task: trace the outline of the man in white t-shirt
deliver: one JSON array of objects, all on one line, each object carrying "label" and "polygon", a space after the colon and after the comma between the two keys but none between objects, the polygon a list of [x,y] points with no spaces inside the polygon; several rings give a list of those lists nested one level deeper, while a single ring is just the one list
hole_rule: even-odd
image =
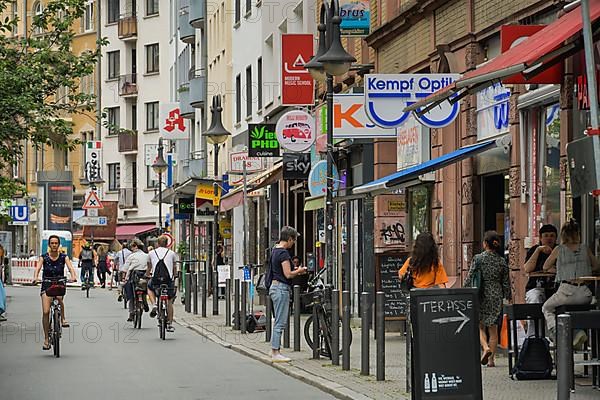
[{"label": "man in white t-shirt", "polygon": [[[149,316],[153,318],[157,315],[156,299],[160,294],[160,284],[167,284],[169,299],[167,313],[167,331],[173,332],[172,322],[173,318],[173,301],[175,297],[175,291],[174,280],[177,272],[176,268],[177,254],[166,247],[169,239],[165,236],[160,236],[157,241],[158,247],[149,252],[150,262],[151,265],[148,268],[148,274],[151,274],[152,278],[149,283],[148,289],[148,293],[151,302],[154,306]],[[159,261],[163,261],[168,272],[168,276],[163,280],[159,280],[159,273],[156,269]]]},{"label": "man in white t-shirt", "polygon": [[128,247],[127,243],[125,241],[121,250],[116,253],[115,261],[115,273],[112,274],[119,288],[119,292],[118,301],[121,301],[123,296],[123,285],[126,272],[124,268],[127,258],[133,253]]}]

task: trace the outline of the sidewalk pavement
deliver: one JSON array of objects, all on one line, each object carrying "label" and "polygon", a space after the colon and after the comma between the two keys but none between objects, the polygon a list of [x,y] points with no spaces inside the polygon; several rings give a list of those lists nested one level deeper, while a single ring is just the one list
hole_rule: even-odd
[{"label": "sidewalk pavement", "polygon": [[[311,350],[304,339],[303,328],[307,316],[302,315],[301,336],[301,352],[293,352],[293,319],[291,323],[290,342],[291,349],[282,348],[282,353],[293,360],[289,363],[272,363],[270,357],[270,344],[265,341],[265,332],[242,334],[225,325],[225,301],[219,301],[219,316],[212,316],[212,301],[208,298],[206,319],[200,316],[201,304],[198,305],[198,315],[186,313],[183,306],[178,302],[175,309],[175,318],[177,323],[193,330],[209,340],[279,369],[282,372],[319,388],[340,399],[378,399],[386,400],[409,399],[410,395],[405,392],[405,340],[403,334],[398,332],[386,333],[386,381],[378,382],[375,376],[376,359],[375,342],[372,330],[370,341],[370,376],[360,376],[361,331],[358,327],[352,329],[351,362],[350,371],[343,371],[341,366],[332,366],[330,359],[313,360]],[[495,368],[483,367],[482,371],[484,398],[495,400],[512,399],[543,400],[557,398],[556,380],[531,381],[512,381],[508,374],[508,358],[498,354]],[[600,391],[589,386],[590,380],[578,379],[575,393],[570,394],[573,400],[599,400]],[[255,306],[255,310],[264,308]]]}]

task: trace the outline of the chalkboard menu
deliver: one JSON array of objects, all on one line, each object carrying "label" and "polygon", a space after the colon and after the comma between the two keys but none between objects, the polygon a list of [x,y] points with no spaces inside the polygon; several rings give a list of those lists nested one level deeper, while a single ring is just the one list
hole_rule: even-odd
[{"label": "chalkboard menu", "polygon": [[385,319],[402,319],[406,314],[408,305],[405,297],[400,288],[400,281],[398,275],[399,270],[407,259],[407,255],[381,255],[377,258],[378,286],[378,290],[385,292]]},{"label": "chalkboard menu", "polygon": [[479,307],[477,289],[465,288],[461,289],[411,289],[410,319],[413,332],[413,399],[479,400],[483,399],[480,357],[479,330]]}]

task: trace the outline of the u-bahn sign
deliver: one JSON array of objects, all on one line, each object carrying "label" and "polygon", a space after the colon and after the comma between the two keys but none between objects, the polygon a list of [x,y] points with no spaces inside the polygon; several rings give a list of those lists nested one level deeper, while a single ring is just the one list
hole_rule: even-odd
[{"label": "u-bahn sign", "polygon": [[[365,80],[365,111],[369,119],[375,124],[384,128],[393,128],[401,126],[407,119],[410,113],[403,111],[405,107],[409,106],[421,99],[451,84],[461,76],[458,74],[368,74]],[[459,102],[451,103],[446,100],[417,118],[420,123],[431,128],[439,128],[449,125],[457,116],[460,108]]]}]

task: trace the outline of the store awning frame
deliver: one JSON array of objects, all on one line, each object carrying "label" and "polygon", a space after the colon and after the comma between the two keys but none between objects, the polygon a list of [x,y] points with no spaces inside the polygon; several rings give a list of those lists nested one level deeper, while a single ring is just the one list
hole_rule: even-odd
[{"label": "store awning frame", "polygon": [[502,147],[507,148],[510,143],[510,135],[505,135],[498,138],[488,140],[464,147],[436,158],[402,170],[376,180],[353,189],[353,194],[363,194],[368,193],[373,196],[379,194],[388,193],[394,190],[420,183],[419,177],[424,174],[434,171],[476,155],[487,150],[497,147]]},{"label": "store awning frame", "polygon": [[[582,49],[583,43],[581,34],[582,26],[582,14],[579,6],[574,9],[512,48],[472,71],[465,73],[463,77],[452,84],[404,108],[404,112],[415,111],[419,116],[446,100],[454,102],[468,94],[472,94],[506,78],[519,74],[523,75],[526,79],[530,79],[568,57],[573,55]],[[593,24],[600,18],[600,2],[593,2],[590,6],[590,17]],[[595,41],[600,35],[600,30],[597,25],[593,35]]]},{"label": "store awning frame", "polygon": [[318,209],[324,209],[326,205],[326,195],[320,195],[318,196],[314,196],[305,198],[304,205],[304,212],[320,210]]},{"label": "store awning frame", "polygon": [[[248,180],[246,184],[246,190],[249,192],[260,189],[273,183],[281,179],[282,177],[282,162],[276,162],[272,167],[262,172]],[[243,204],[243,185],[241,185],[225,194],[227,195],[221,197],[219,211],[222,212],[228,211]]]},{"label": "store awning frame", "polygon": [[[195,197],[196,187],[200,184],[209,184],[211,185],[215,182],[214,179],[202,178],[190,178],[180,184],[177,184],[167,188],[162,191],[162,204],[172,204],[181,197]],[[158,193],[150,202],[154,204],[158,204],[159,198]],[[221,179],[216,181],[221,185]]]}]

